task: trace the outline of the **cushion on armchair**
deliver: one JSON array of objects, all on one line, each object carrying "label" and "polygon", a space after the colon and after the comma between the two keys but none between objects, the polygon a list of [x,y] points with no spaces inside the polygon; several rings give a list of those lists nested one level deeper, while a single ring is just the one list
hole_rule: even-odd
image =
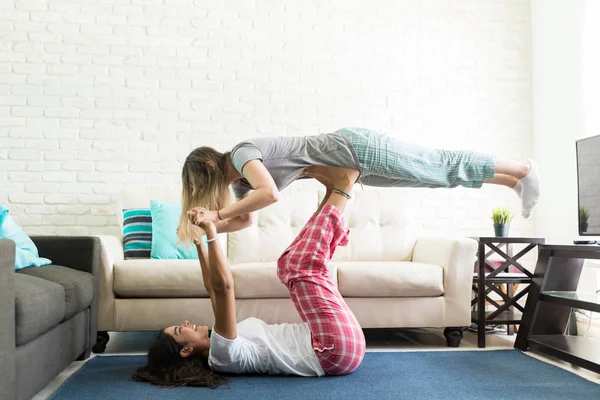
[{"label": "cushion on armchair", "polygon": [[15,255],[15,269],[17,270],[28,267],[37,267],[51,264],[50,260],[45,258],[39,257],[38,249],[26,233],[17,225],[9,214],[9,211],[7,207],[0,203],[0,238],[8,239],[14,241],[16,246]]}]

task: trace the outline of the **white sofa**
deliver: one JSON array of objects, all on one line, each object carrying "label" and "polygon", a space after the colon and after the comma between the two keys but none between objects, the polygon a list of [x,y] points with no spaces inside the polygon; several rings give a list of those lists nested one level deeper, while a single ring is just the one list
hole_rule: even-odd
[{"label": "white sofa", "polygon": [[[412,189],[384,189],[362,190],[358,187],[345,212],[347,224],[351,230],[349,245],[338,249],[330,265],[330,272],[344,298],[364,328],[444,327],[449,346],[458,346],[463,331],[455,328],[469,326],[471,318],[471,288],[476,242],[465,237],[431,237],[422,235],[419,221],[415,218],[419,191]],[[99,295],[98,330],[102,332],[95,350],[102,353],[108,337],[107,331],[128,331],[157,330],[188,319],[197,324],[212,326],[214,320],[208,295],[204,288],[198,260],[125,260],[121,236],[101,236],[102,249]],[[285,288],[277,279],[275,262],[319,205],[323,191],[312,188],[294,187],[285,190],[280,201],[258,213],[253,226],[243,231],[221,236],[220,241],[228,256],[235,284],[237,320],[255,316],[269,323],[301,322]],[[178,202],[180,193],[176,188],[131,188],[122,193],[118,202],[117,213],[122,216],[122,208],[149,207],[150,198]]]}]

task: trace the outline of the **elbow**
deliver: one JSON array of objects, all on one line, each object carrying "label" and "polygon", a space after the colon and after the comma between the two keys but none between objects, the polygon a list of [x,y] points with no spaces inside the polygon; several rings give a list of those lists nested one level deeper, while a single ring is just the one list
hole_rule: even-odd
[{"label": "elbow", "polygon": [[272,204],[278,202],[280,199],[280,192],[276,189],[272,189],[268,191],[268,196],[269,204]]},{"label": "elbow", "polygon": [[255,220],[254,213],[249,213],[245,214],[240,217],[242,226],[240,227],[243,229],[248,228],[252,226]]}]

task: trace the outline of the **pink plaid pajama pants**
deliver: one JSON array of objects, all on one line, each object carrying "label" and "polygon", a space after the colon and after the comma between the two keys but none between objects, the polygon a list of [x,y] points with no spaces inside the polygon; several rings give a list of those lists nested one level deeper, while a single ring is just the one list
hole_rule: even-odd
[{"label": "pink plaid pajama pants", "polygon": [[340,210],[330,205],[326,205],[319,214],[310,219],[292,243],[283,253],[278,260],[278,278],[288,289],[292,300],[302,320],[308,324],[311,332],[313,348],[325,373],[329,375],[342,375],[351,373],[359,366],[364,357],[366,345],[363,332],[353,313],[347,305],[328,274],[327,264],[338,245],[345,246],[348,242],[348,229],[345,225],[343,216]]}]

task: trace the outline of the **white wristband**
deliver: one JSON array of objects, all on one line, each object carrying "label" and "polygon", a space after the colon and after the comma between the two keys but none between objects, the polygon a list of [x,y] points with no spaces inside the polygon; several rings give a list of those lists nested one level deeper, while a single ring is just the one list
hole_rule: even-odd
[{"label": "white wristband", "polygon": [[217,240],[216,236],[215,238],[209,239],[206,241],[207,244],[213,242]]}]

